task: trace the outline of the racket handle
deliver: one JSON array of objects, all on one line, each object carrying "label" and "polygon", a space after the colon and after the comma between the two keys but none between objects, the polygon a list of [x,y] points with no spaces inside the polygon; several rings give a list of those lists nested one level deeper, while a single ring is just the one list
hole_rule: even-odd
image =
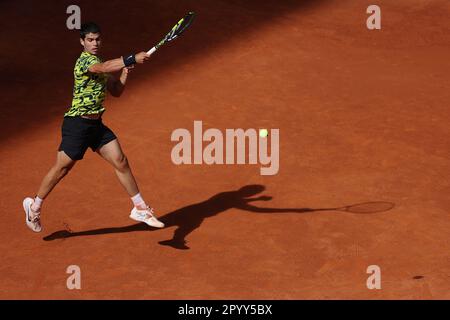
[{"label": "racket handle", "polygon": [[154,47],[148,51],[147,50],[147,54],[151,55],[152,54],[156,51],[156,47]]}]

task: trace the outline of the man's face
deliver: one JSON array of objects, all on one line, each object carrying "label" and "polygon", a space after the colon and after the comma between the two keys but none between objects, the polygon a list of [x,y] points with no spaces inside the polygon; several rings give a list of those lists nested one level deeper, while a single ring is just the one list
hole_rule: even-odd
[{"label": "man's face", "polygon": [[87,33],[84,40],[80,38],[81,45],[83,46],[85,51],[90,53],[96,55],[100,49],[101,45],[101,40],[100,33]]}]

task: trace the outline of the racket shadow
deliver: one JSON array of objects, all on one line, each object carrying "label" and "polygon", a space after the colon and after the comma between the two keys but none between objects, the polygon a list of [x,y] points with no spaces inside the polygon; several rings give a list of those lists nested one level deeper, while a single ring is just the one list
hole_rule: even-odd
[{"label": "racket shadow", "polygon": [[370,202],[359,203],[343,207],[337,208],[329,208],[319,209],[315,211],[339,211],[352,213],[359,214],[368,214],[385,212],[390,210],[394,208],[395,204],[391,202],[381,201],[374,201]]},{"label": "racket shadow", "polygon": [[[159,242],[160,245],[167,246],[181,250],[185,250],[189,249],[186,239],[188,235],[200,227],[204,220],[217,215],[230,209],[237,209],[250,212],[275,214],[284,213],[307,213],[325,211],[339,211],[358,213],[375,213],[389,210],[394,207],[394,203],[380,202],[370,202],[347,206],[339,208],[271,208],[255,206],[251,202],[264,201],[270,201],[272,197],[263,195],[257,196],[265,190],[264,185],[247,185],[237,190],[231,191],[221,192],[204,201],[183,207],[164,215],[159,218],[165,224],[165,228],[176,227],[173,234],[172,238]],[[138,223],[127,226],[103,228],[76,232],[69,229],[60,230],[42,238],[46,241],[51,241],[59,239],[64,239],[82,236],[90,236],[145,231],[154,231],[159,229],[150,227],[143,223]],[[357,212],[353,209],[359,209]]]}]

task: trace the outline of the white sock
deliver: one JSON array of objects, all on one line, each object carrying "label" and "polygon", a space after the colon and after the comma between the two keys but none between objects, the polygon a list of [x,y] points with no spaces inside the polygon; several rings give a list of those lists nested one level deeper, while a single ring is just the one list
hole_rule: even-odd
[{"label": "white sock", "polygon": [[132,197],[131,198],[134,206],[140,208],[146,208],[147,206],[140,193],[139,193]]},{"label": "white sock", "polygon": [[31,208],[34,212],[39,212],[41,208],[43,201],[43,199],[42,199],[37,196],[36,196],[32,205]]}]

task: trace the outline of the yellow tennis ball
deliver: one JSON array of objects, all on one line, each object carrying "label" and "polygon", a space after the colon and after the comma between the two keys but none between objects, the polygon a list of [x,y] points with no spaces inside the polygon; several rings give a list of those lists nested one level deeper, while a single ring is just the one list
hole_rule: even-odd
[{"label": "yellow tennis ball", "polygon": [[268,130],[266,129],[260,129],[259,132],[260,137],[267,137],[268,133]]}]

